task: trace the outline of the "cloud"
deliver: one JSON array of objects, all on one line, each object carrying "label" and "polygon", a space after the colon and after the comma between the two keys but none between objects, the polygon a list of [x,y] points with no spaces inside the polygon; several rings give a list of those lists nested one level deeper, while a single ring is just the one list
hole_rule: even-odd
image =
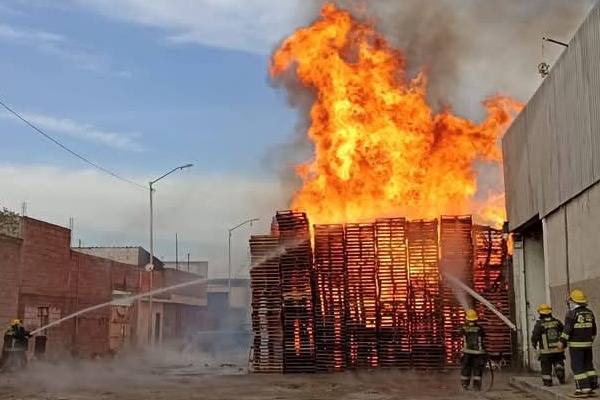
[{"label": "cloud", "polygon": [[[154,199],[156,255],[174,259],[175,249],[175,233],[179,236],[180,258],[189,253],[191,259],[208,259],[211,276],[227,276],[227,247],[228,229],[249,218],[261,218],[259,222],[251,228],[247,226],[234,232],[232,243],[232,268],[235,272],[246,262],[249,234],[268,233],[271,219],[277,209],[285,208],[280,196],[279,184],[275,179],[228,175],[193,175],[183,172],[157,183]],[[47,166],[0,165],[0,208],[4,206],[20,212],[22,202],[27,202],[28,216],[68,227],[70,217],[74,217],[74,246],[80,238],[84,246],[114,246],[141,245],[148,249],[149,221],[148,192],[92,170],[70,170]],[[149,177],[137,176],[130,179],[141,182],[147,182]]]},{"label": "cloud", "polygon": [[155,28],[163,29],[168,32],[167,40],[174,43],[193,43],[215,47],[259,53],[269,53],[273,45],[280,41],[286,35],[300,22],[299,7],[305,0],[287,0],[283,1],[261,0],[172,0],[168,1],[160,0],[71,0],[82,6],[106,16]]},{"label": "cloud", "polygon": [[82,48],[63,35],[45,31],[25,29],[0,22],[0,42],[10,45],[32,47],[42,53],[60,58],[77,68],[85,70],[99,74],[122,78],[130,78],[132,74],[128,71],[114,69],[110,60],[107,56],[94,53],[88,50]]},{"label": "cloud", "polygon": [[[49,131],[70,136],[77,139],[85,140],[97,143],[120,150],[137,151],[143,151],[142,146],[133,139],[139,135],[112,132],[100,129],[90,124],[79,123],[70,119],[51,116],[33,113],[21,113],[22,117],[44,131]],[[13,115],[6,113],[2,113],[0,118],[20,122]]]},{"label": "cloud", "polygon": [[41,31],[19,29],[6,24],[0,23],[0,40],[11,44],[45,46],[46,45],[52,45],[65,42],[65,38],[63,36],[52,33]]}]

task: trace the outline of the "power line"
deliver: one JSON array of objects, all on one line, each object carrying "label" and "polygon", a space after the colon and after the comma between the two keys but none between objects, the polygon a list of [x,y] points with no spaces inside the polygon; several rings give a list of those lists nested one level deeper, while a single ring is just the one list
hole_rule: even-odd
[{"label": "power line", "polygon": [[27,120],[1,100],[0,101],[0,105],[27,125],[33,129],[38,133],[42,135],[49,140],[74,156],[95,168],[113,177],[125,182],[136,186],[140,188],[147,189],[146,187],[123,177],[93,162],[89,160],[83,156],[70,149],[64,145],[56,139],[49,135],[32,123]]}]

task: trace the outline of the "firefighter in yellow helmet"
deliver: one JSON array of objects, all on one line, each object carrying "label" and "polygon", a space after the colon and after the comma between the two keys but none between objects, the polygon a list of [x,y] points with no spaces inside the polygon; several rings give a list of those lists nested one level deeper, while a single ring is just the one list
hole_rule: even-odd
[{"label": "firefighter in yellow helmet", "polygon": [[466,314],[466,322],[461,329],[461,334],[463,338],[463,353],[461,359],[461,383],[464,389],[468,390],[472,378],[473,382],[473,390],[481,391],[483,370],[486,362],[486,352],[484,343],[485,333],[483,329],[478,322],[479,319],[476,310],[468,310]]},{"label": "firefighter in yellow helmet", "polygon": [[0,360],[0,368],[8,367],[12,367],[16,365],[23,367],[27,364],[27,356],[28,344],[31,334],[23,326],[19,319],[15,318],[11,322],[5,331],[3,344],[2,357]]},{"label": "firefighter in yellow helmet", "polygon": [[580,290],[576,289],[571,292],[568,300],[569,310],[566,315],[564,328],[560,338],[560,343],[559,348],[569,347],[569,352],[572,370],[574,377],[576,389],[574,393],[570,397],[580,398],[584,397],[597,396],[595,391],[598,387],[598,378],[593,363],[593,353],[592,348],[595,337],[597,333],[597,328],[594,313],[587,307],[588,300],[584,293]]},{"label": "firefighter in yellow helmet", "polygon": [[534,348],[539,350],[539,360],[541,364],[541,373],[544,386],[552,386],[552,375],[553,367],[557,378],[561,384],[565,384],[564,355],[564,350],[560,345],[560,336],[563,330],[563,324],[557,319],[552,316],[552,308],[547,304],[541,304],[538,309],[539,318],[535,325],[531,338],[531,342]]}]

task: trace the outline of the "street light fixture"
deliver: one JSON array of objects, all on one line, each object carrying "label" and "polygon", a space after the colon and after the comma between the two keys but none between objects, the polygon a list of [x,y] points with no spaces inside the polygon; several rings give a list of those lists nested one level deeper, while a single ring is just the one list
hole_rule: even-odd
[{"label": "street light fixture", "polygon": [[245,221],[232,228],[228,230],[229,235],[228,236],[228,281],[229,297],[231,293],[231,277],[232,279],[231,272],[231,244],[232,232],[237,229],[249,223],[252,227],[252,223],[261,220],[258,218],[254,218]]},{"label": "street light fixture", "polygon": [[[149,279],[150,291],[151,291],[153,287],[153,280],[154,260],[154,242],[153,219],[153,196],[154,190],[153,185],[162,179],[171,174],[179,170],[182,170],[188,168],[190,168],[194,165],[190,163],[175,168],[164,174],[158,178],[154,180],[149,182],[150,206],[150,262],[146,265],[145,269],[150,272],[150,281]],[[152,296],[149,296],[149,329],[150,335],[152,332],[153,319],[152,316]],[[151,344],[153,341],[150,337]]]}]

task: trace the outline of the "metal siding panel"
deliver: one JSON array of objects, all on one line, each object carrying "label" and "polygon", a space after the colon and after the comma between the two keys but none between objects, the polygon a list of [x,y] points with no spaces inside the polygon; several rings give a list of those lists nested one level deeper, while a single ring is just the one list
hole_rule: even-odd
[{"label": "metal siding panel", "polygon": [[528,122],[527,107],[514,122],[509,135],[505,136],[503,143],[505,157],[505,180],[507,208],[510,225],[512,227],[517,227],[527,221],[533,215],[537,212],[534,206],[533,191],[530,184],[529,159],[527,146]]},{"label": "metal siding panel", "polygon": [[560,204],[560,198],[557,190],[558,184],[558,175],[559,171],[557,161],[556,131],[554,127],[554,104],[553,97],[554,89],[552,80],[548,80],[540,89],[537,96],[532,100],[530,127],[530,133],[528,141],[532,187],[536,199],[534,203],[539,211]]},{"label": "metal siding panel", "polygon": [[559,63],[552,71],[554,87],[555,121],[557,142],[558,151],[557,158],[557,162],[559,166],[559,186],[554,190],[558,190],[561,202],[565,195],[570,189],[567,184],[568,183],[571,169],[569,164],[570,160],[565,158],[563,149],[568,145],[568,137],[567,133],[569,128],[568,126],[567,111],[568,102],[566,98],[566,75],[564,63]]},{"label": "metal siding panel", "polygon": [[525,109],[512,125],[503,140],[506,196],[507,208],[511,229],[516,228],[539,213],[542,218],[600,179],[600,67],[600,13],[600,5],[596,5],[576,34],[569,47],[564,52]]},{"label": "metal siding panel", "polygon": [[570,197],[577,195],[580,191],[594,183],[593,177],[592,158],[593,154],[591,148],[592,144],[591,131],[591,118],[589,110],[590,92],[587,82],[587,77],[585,73],[586,66],[583,57],[582,41],[579,36],[573,42],[572,47],[574,51],[573,60],[573,68],[570,74],[573,80],[572,85],[575,91],[572,105],[573,111],[572,115],[575,119],[574,124],[577,140],[570,143],[570,156],[574,159],[576,168],[579,176],[579,180]]},{"label": "metal siding panel", "polygon": [[588,102],[586,110],[590,115],[590,127],[592,158],[593,182],[600,180],[600,112],[600,71],[600,46],[597,45],[600,43],[600,8],[596,7],[582,28],[583,31],[581,36],[583,65],[582,66],[582,74],[586,76],[587,80],[586,84],[588,89]]}]

